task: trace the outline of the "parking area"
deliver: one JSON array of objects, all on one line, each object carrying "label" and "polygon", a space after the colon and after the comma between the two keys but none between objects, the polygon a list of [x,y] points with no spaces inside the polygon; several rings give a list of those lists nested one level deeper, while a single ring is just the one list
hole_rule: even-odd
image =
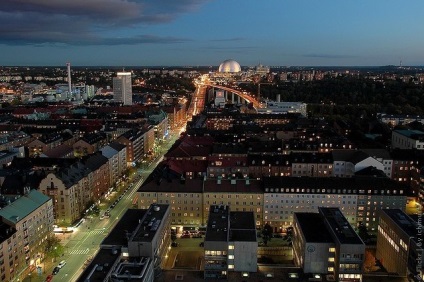
[{"label": "parking area", "polygon": [[191,270],[203,270],[203,261],[204,251],[203,247],[198,246],[203,242],[204,238],[179,238],[174,241],[178,244],[176,247],[171,247],[165,266],[165,269],[172,270],[180,269]]}]

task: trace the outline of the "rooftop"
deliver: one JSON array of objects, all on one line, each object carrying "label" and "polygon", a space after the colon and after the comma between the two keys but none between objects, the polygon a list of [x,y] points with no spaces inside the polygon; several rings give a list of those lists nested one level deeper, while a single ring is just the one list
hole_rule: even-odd
[{"label": "rooftop", "polygon": [[230,241],[243,241],[256,242],[257,238],[255,222],[254,213],[252,212],[242,212],[237,211],[233,212],[230,212]]},{"label": "rooftop", "polygon": [[229,207],[224,205],[210,205],[210,211],[208,219],[207,232],[206,231],[205,241],[223,241],[227,242],[229,238],[229,226],[230,222],[229,217],[230,216],[229,211]]},{"label": "rooftop", "polygon": [[424,136],[424,132],[417,130],[394,130],[394,132],[405,136],[411,138],[419,137],[423,137]]},{"label": "rooftop", "polygon": [[328,208],[320,207],[319,210],[320,214],[324,217],[324,221],[328,223],[328,225],[331,229],[333,234],[337,237],[338,242],[341,244],[353,244],[364,245],[363,241],[360,238],[353,229],[347,220],[338,208]]},{"label": "rooftop", "polygon": [[401,210],[399,209],[382,209],[380,212],[385,214],[409,236],[412,237],[416,237],[417,235],[417,222]]},{"label": "rooftop", "polygon": [[15,201],[8,205],[2,209],[0,209],[0,216],[12,223],[15,224],[33,212],[38,208],[47,202],[52,200],[51,198],[35,190],[31,190],[29,193],[21,197]]},{"label": "rooftop", "polygon": [[119,281],[145,281],[145,274],[148,274],[147,270],[149,266],[152,262],[150,258],[146,257],[141,257],[139,260],[131,262],[127,261],[119,263],[112,273],[112,279],[119,279]]},{"label": "rooftop", "polygon": [[156,205],[151,205],[147,212],[146,212],[144,216],[139,222],[138,226],[133,234],[130,239],[131,241],[146,242],[151,242],[160,226],[160,225],[164,223],[166,219],[164,217],[169,208],[169,205],[161,204],[154,204]]},{"label": "rooftop", "polygon": [[306,242],[313,243],[329,243],[333,242],[332,238],[330,234],[326,228],[322,228],[324,223],[322,217],[317,213],[295,213],[295,217],[304,235]]},{"label": "rooftop", "polygon": [[110,246],[126,246],[128,241],[129,237],[136,228],[140,221],[144,216],[148,210],[134,209],[128,209],[112,230],[102,242],[101,244],[103,247]]},{"label": "rooftop", "polygon": [[119,257],[121,255],[119,251],[115,254],[113,254],[111,249],[100,249],[89,265],[85,269],[81,275],[79,276],[77,281],[83,282],[88,281],[104,281],[111,268]]}]

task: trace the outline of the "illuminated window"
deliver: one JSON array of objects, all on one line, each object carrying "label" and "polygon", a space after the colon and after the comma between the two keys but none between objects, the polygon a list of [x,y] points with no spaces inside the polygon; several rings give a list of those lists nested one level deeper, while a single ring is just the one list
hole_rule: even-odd
[{"label": "illuminated window", "polygon": [[234,249],[234,245],[229,245],[228,248],[229,250],[233,250]]},{"label": "illuminated window", "polygon": [[234,265],[228,265],[228,269],[234,269]]},{"label": "illuminated window", "polygon": [[335,252],[335,248],[329,248],[329,252],[334,253]]},{"label": "illuminated window", "polygon": [[234,255],[230,255],[229,254],[228,259],[234,259]]},{"label": "illuminated window", "polygon": [[327,260],[330,262],[334,262],[334,257],[331,257]]}]

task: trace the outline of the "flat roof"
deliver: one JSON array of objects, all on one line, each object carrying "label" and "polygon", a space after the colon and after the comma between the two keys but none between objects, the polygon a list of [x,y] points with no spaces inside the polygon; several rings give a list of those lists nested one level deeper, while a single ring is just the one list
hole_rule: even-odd
[{"label": "flat roof", "polygon": [[326,221],[333,232],[336,236],[338,241],[342,244],[352,244],[365,245],[361,239],[357,234],[344,216],[338,208],[326,208],[320,207],[319,212],[324,216],[324,220]]},{"label": "flat roof", "polygon": [[329,232],[326,228],[323,228],[324,222],[320,214],[316,213],[294,213],[294,217],[296,218],[302,232],[305,238],[306,242],[315,243],[329,243],[334,242]]},{"label": "flat roof", "polygon": [[385,214],[409,236],[411,237],[415,237],[418,235],[417,230],[417,222],[401,210],[399,209],[381,209],[381,213]]},{"label": "flat roof", "polygon": [[[81,275],[79,276],[77,281],[85,282],[86,281],[104,281],[110,269],[116,261],[121,256],[120,249],[118,250],[117,254],[112,254],[112,249],[100,249],[89,265],[85,269]],[[102,266],[104,270],[100,271],[95,269],[99,266]]]},{"label": "flat roof", "polygon": [[209,214],[206,234],[205,241],[228,241],[229,235],[229,207],[224,205],[211,205],[210,208]]},{"label": "flat roof", "polygon": [[424,135],[424,132],[423,132],[419,130],[412,130],[407,129],[403,130],[393,130],[396,132],[407,137],[419,137]]},{"label": "flat roof", "polygon": [[145,275],[147,274],[147,270],[149,266],[152,262],[149,257],[142,257],[138,259],[133,261],[124,261],[118,264],[114,270],[111,275],[112,279],[123,279],[119,281],[145,281]]},{"label": "flat roof", "polygon": [[128,209],[119,221],[104,240],[102,241],[101,245],[102,247],[111,246],[126,246],[128,241],[126,237],[131,235],[133,231],[135,231],[139,222],[144,216],[147,210],[143,209]]},{"label": "flat roof", "polygon": [[243,241],[256,242],[257,238],[255,222],[254,213],[250,212],[235,211],[230,213],[230,236],[229,241]]},{"label": "flat roof", "polygon": [[147,242],[151,242],[155,235],[157,231],[164,222],[165,221],[164,217],[166,213],[169,208],[169,205],[163,204],[155,204],[151,205],[138,225],[133,235],[130,240],[132,241]]}]

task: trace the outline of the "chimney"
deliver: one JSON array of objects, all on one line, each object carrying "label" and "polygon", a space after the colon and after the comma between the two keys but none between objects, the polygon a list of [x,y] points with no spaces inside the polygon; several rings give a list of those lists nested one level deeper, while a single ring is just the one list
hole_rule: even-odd
[{"label": "chimney", "polygon": [[71,74],[70,63],[68,63],[70,62],[66,63],[67,68],[68,80],[68,98],[71,99],[72,97],[72,91]]}]

